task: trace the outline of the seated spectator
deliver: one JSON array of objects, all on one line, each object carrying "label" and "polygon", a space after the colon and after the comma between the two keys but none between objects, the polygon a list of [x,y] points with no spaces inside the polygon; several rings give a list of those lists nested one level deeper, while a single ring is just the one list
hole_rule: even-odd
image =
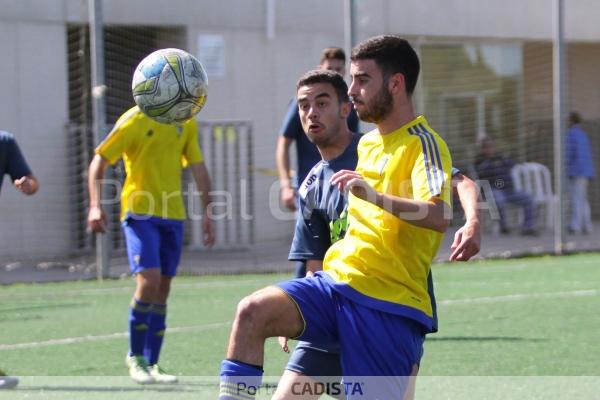
[{"label": "seated spectator", "polygon": [[566,161],[570,187],[571,201],[571,217],[569,225],[569,231],[576,234],[581,233],[588,234],[592,233],[593,229],[590,206],[588,200],[588,187],[589,181],[595,177],[595,170],[590,142],[587,134],[581,127],[581,118],[579,114],[575,112],[571,112],[569,116],[569,128],[566,142],[567,154]]},{"label": "seated spectator", "polygon": [[475,166],[476,171],[480,180],[489,182],[500,217],[500,228],[502,233],[510,233],[506,218],[506,205],[509,203],[515,204],[523,208],[524,218],[521,234],[526,235],[536,235],[537,233],[534,227],[533,202],[532,198],[528,193],[515,191],[513,180],[511,174],[511,170],[515,164],[513,160],[504,157],[496,151],[495,142],[490,138],[486,138],[481,141],[480,152],[476,159]]}]

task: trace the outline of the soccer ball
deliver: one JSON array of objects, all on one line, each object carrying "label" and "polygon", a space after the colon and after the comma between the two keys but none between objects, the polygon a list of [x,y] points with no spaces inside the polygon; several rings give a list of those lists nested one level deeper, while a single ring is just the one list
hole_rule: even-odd
[{"label": "soccer ball", "polygon": [[181,124],[195,116],[203,107],[206,101],[208,84],[207,76],[200,62],[190,54],[180,49],[169,48],[155,51],[141,61],[134,72],[132,83],[132,91],[135,102],[144,113],[151,118],[161,123],[172,124]]}]

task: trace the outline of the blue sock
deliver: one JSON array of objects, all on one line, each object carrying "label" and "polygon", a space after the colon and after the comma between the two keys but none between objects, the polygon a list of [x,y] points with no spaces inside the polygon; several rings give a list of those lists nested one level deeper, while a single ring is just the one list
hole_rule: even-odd
[{"label": "blue sock", "polygon": [[254,399],[262,382],[263,369],[259,366],[255,366],[234,360],[223,360],[221,365],[220,380],[220,389],[219,400],[225,400]]},{"label": "blue sock", "polygon": [[151,305],[147,303],[143,303],[134,298],[133,298],[130,305],[129,326],[130,348],[129,355],[135,355],[139,356],[143,355],[147,332],[148,330],[148,323],[149,313]]},{"label": "blue sock", "polygon": [[166,328],[166,313],[167,305],[153,304],[149,314],[149,322],[148,324],[149,328],[147,332],[146,340],[144,350],[144,355],[150,366],[156,364],[158,361],[163,341]]}]

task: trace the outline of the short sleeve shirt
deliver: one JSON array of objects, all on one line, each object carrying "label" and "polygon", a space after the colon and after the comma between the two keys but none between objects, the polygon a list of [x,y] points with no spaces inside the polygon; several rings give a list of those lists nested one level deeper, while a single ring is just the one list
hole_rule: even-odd
[{"label": "short sleeve shirt", "polygon": [[21,152],[19,147],[12,134],[4,131],[0,131],[0,189],[5,175],[9,175],[12,181],[22,178],[22,177],[31,175],[32,173],[26,161]]}]

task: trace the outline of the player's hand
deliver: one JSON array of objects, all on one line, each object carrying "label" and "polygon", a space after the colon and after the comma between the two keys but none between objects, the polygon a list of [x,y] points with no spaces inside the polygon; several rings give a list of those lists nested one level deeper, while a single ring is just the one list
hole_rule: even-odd
[{"label": "player's hand", "polygon": [[98,233],[106,233],[107,218],[102,207],[95,206],[90,208],[88,215],[88,226],[91,231]]},{"label": "player's hand", "polygon": [[37,189],[37,186],[33,178],[26,176],[21,177],[21,178],[14,180],[14,186],[23,193],[27,195],[31,195],[35,193]]},{"label": "player's hand", "polygon": [[475,255],[480,251],[481,239],[480,225],[478,221],[471,221],[473,222],[468,222],[455,233],[454,240],[451,246],[452,252],[449,259],[451,261],[466,261]]},{"label": "player's hand", "polygon": [[280,346],[285,353],[290,353],[290,351],[288,345],[288,338],[279,336],[281,337],[278,337],[278,342]]},{"label": "player's hand", "polygon": [[364,200],[376,204],[377,193],[364,179],[360,174],[355,171],[347,170],[340,170],[331,177],[331,184],[336,185],[341,192],[348,190],[355,196]]},{"label": "player's hand", "polygon": [[288,209],[292,211],[296,211],[296,195],[295,190],[291,187],[283,187],[281,190],[281,203]]},{"label": "player's hand", "polygon": [[203,237],[203,242],[206,247],[212,247],[214,244],[216,239],[213,219],[205,215],[202,219]]},{"label": "player's hand", "polygon": [[215,242],[215,235],[214,224],[211,218],[205,215],[202,219],[203,237],[203,242],[206,247],[212,247]]}]

